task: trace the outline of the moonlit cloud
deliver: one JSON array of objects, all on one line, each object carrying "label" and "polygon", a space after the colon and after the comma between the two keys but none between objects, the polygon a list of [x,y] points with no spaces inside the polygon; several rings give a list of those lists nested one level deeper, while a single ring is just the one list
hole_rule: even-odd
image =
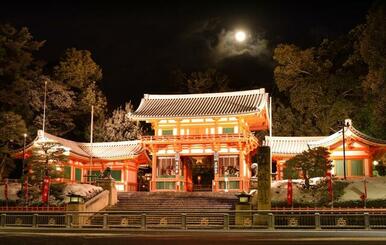
[{"label": "moonlit cloud", "polygon": [[[260,60],[268,60],[267,57],[270,57],[272,52],[269,46],[268,40],[263,37],[263,32],[260,28],[252,30],[247,28],[243,29],[224,29],[224,21],[219,18],[213,18],[197,24],[193,27],[192,27],[189,32],[185,33],[184,38],[187,42],[194,45],[195,49],[198,47],[206,47],[205,53],[211,62],[217,63],[230,58],[240,56],[256,57]],[[245,40],[239,43],[234,37],[239,30],[245,32],[246,36]]]},{"label": "moonlit cloud", "polygon": [[222,30],[218,36],[218,43],[214,46],[212,50],[216,60],[221,60],[229,57],[241,55],[247,55],[256,57],[261,56],[265,56],[269,54],[268,41],[257,34],[246,31],[246,39],[241,43],[236,41],[235,38],[236,30]]}]

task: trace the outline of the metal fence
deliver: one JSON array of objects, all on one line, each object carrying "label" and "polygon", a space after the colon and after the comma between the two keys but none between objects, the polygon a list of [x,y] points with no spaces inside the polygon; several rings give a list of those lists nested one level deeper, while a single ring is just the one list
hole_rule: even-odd
[{"label": "metal fence", "polygon": [[0,229],[11,229],[17,227],[31,228],[36,229],[48,227],[58,229],[66,228],[75,229],[89,228],[100,229],[117,229],[150,230],[168,229],[179,230],[248,230],[267,229],[271,230],[278,229],[312,229],[316,230],[347,229],[386,229],[386,211],[372,211],[368,212],[348,212],[323,211],[319,212],[267,211],[238,211],[224,212],[202,211],[193,212],[191,211],[182,213],[169,211],[161,212],[141,212],[123,211],[90,213],[82,212],[3,212],[0,217]]}]

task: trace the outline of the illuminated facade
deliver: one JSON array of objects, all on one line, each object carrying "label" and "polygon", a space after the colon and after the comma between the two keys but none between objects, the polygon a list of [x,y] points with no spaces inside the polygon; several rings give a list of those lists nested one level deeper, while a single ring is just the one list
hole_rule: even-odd
[{"label": "illuminated facade", "polygon": [[249,190],[250,170],[252,154],[258,146],[258,141],[252,131],[269,129],[268,94],[263,89],[234,92],[199,94],[165,95],[145,95],[136,111],[128,116],[134,120],[144,121],[151,123],[155,135],[142,137],[143,144],[152,156],[152,170],[151,191],[214,191],[219,192]]},{"label": "illuminated facade", "polygon": [[[103,142],[101,143],[82,143],[69,140],[49,134],[39,130],[37,136],[33,142],[26,146],[26,158],[30,155],[35,145],[46,141],[58,143],[60,146],[65,148],[68,155],[68,161],[63,163],[59,166],[63,171],[64,178],[52,180],[55,182],[80,183],[90,183],[108,167],[111,169],[111,175],[116,181],[116,187],[118,191],[137,191],[137,172],[140,164],[147,164],[149,161],[149,157],[143,149],[140,141]],[[23,158],[23,150],[19,150],[13,154],[17,158]]]},{"label": "illuminated facade", "polygon": [[[317,147],[326,147],[329,151],[333,166],[331,173],[335,176],[340,177],[344,177],[344,169],[346,172],[346,177],[355,178],[366,176],[373,176],[374,158],[378,155],[384,154],[386,151],[386,141],[384,140],[376,139],[365,134],[353,127],[351,120],[347,119],[344,135],[345,135],[345,150],[343,155],[343,129],[329,136],[305,137],[266,137],[266,144],[271,146],[273,160],[276,162],[277,173],[276,178],[281,179],[285,178],[283,171],[285,167],[285,161],[298,154],[310,148]],[[344,168],[344,163],[346,163]]]},{"label": "illuminated facade", "polygon": [[[259,143],[254,131],[270,130],[270,123],[269,95],[262,89],[245,91],[199,94],[159,95],[145,95],[136,111],[126,116],[134,120],[150,123],[155,134],[149,136],[142,136],[140,140],[115,142],[83,143],[72,141],[39,131],[36,139],[26,147],[27,155],[30,154],[35,143],[46,140],[57,142],[68,150],[69,161],[63,164],[64,178],[55,181],[88,183],[90,178],[108,167],[112,168],[112,176],[116,181],[118,191],[139,191],[137,180],[139,168],[145,166],[151,167],[151,174],[146,175],[146,179],[150,178],[149,191],[212,191],[216,192],[241,191],[249,191],[252,161]],[[346,120],[345,135],[345,157],[343,157],[343,135],[341,130],[330,136],[310,137],[265,137],[265,145],[270,146],[272,159],[276,166],[276,179],[282,179],[286,160],[310,148],[321,146],[329,149],[333,163],[332,175],[343,177],[343,160],[346,159],[346,177],[373,176],[373,161],[376,156],[386,152],[386,141],[373,138],[359,131],[352,126],[351,120]],[[22,158],[22,149],[14,153],[15,157]]]}]

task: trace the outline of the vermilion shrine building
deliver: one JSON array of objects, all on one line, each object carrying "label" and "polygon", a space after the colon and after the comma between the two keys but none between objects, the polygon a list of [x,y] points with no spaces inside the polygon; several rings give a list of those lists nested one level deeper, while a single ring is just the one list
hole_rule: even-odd
[{"label": "vermilion shrine building", "polygon": [[271,148],[273,159],[276,163],[277,171],[277,179],[283,179],[283,170],[285,167],[285,161],[298,154],[310,148],[319,147],[326,147],[330,153],[330,158],[333,162],[332,174],[338,177],[344,177],[344,158],[346,163],[346,176],[356,178],[354,177],[373,176],[374,159],[375,156],[380,155],[386,152],[386,140],[382,140],[374,138],[363,133],[356,129],[352,124],[351,120],[347,119],[345,122],[346,127],[344,127],[345,141],[345,158],[343,152],[343,128],[330,136],[302,137],[266,137],[266,144],[272,146]]},{"label": "vermilion shrine building", "polygon": [[259,145],[258,140],[252,132],[269,129],[269,96],[263,89],[245,91],[218,93],[171,95],[145,95],[136,111],[129,116],[133,119],[145,121],[151,124],[154,131],[154,136],[147,136],[142,138],[143,145],[150,153],[152,157],[152,170],[151,191],[190,191],[195,190],[234,191],[249,190],[250,168],[253,153]]},{"label": "vermilion shrine building", "polygon": [[[52,180],[56,182],[66,182],[75,183],[77,182],[88,183],[90,176],[95,176],[101,173],[107,167],[111,168],[111,175],[116,181],[116,187],[118,191],[137,191],[137,175],[138,167],[142,164],[147,164],[150,160],[148,156],[144,150],[140,141],[103,142],[101,143],[82,143],[69,140],[59,137],[53,135],[39,130],[37,136],[33,142],[26,146],[26,158],[30,155],[35,144],[46,141],[55,142],[64,147],[68,156],[68,161],[59,166],[64,171],[64,178]],[[23,157],[23,152],[19,150],[14,156],[21,158]]]},{"label": "vermilion shrine building", "polygon": [[[73,182],[87,182],[87,176],[92,176],[108,167],[112,168],[112,177],[115,178],[118,191],[138,191],[137,175],[139,167],[146,165],[151,167],[150,191],[211,191],[220,192],[249,190],[251,167],[259,142],[255,134],[256,131],[271,129],[269,97],[264,89],[244,91],[219,93],[166,95],[145,95],[136,111],[127,116],[133,120],[144,121],[151,124],[154,134],[150,136],[143,136],[140,140],[134,141],[91,143],[81,143],[65,139],[40,131],[36,139],[26,147],[26,152],[30,153],[34,143],[44,140],[57,142],[68,150],[69,161],[63,164],[64,178],[56,181]],[[265,145],[271,146],[273,159],[277,167],[276,178],[282,179],[286,160],[310,147],[324,146],[329,149],[334,166],[332,173],[337,176],[343,176],[342,130],[330,136],[310,137],[265,137]],[[386,152],[386,141],[375,139],[360,132],[348,121],[349,125],[345,130],[346,175],[349,177],[372,176],[374,155]],[[22,157],[22,151],[18,151],[15,156]]]}]

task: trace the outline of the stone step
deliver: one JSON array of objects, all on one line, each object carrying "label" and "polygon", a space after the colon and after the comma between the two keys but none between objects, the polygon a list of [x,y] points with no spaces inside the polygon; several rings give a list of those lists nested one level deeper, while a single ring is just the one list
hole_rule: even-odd
[{"label": "stone step", "polygon": [[118,203],[114,206],[106,210],[109,211],[168,211],[172,210],[183,211],[197,211],[201,210],[226,211],[233,210],[234,206],[237,201],[237,198],[234,193],[224,193],[202,192],[118,192]]}]

